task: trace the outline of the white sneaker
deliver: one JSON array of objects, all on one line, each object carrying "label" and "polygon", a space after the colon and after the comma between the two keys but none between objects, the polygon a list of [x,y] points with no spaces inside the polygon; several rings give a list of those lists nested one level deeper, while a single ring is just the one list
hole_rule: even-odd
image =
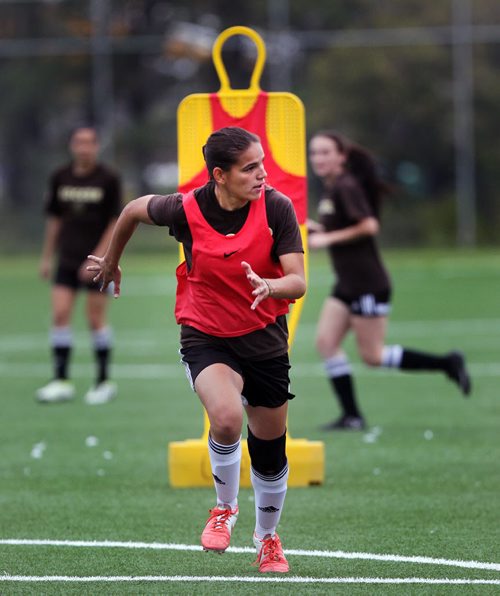
[{"label": "white sneaker", "polygon": [[109,402],[116,396],[117,392],[117,387],[115,383],[108,381],[104,381],[93,387],[88,390],[84,397],[85,402],[90,405],[97,405],[104,404]]},{"label": "white sneaker", "polygon": [[36,399],[41,402],[46,403],[53,403],[67,401],[73,399],[75,395],[75,390],[74,386],[69,380],[57,379],[52,381],[51,381],[46,385],[36,391]]}]

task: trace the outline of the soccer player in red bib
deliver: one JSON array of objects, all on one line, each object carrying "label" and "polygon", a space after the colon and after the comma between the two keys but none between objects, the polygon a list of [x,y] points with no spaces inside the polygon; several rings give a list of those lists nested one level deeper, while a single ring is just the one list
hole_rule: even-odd
[{"label": "soccer player in red bib", "polygon": [[176,321],[181,325],[181,354],[188,378],[207,412],[210,424],[208,446],[217,500],[200,538],[204,550],[222,552],[229,546],[232,529],[237,520],[241,453],[241,434],[244,410],[248,421],[248,446],[251,462],[251,479],[255,494],[256,525],[253,537],[260,572],[288,572],[288,565],[276,530],[281,514],[287,489],[286,424],[288,400],[294,397],[289,390],[288,336],[286,318],[289,303],[305,294],[304,258],[299,228],[291,201],[275,189],[266,186],[265,156],[259,137],[239,127],[226,127],[211,133],[203,150],[210,181],[193,191],[162,196],[150,195],[136,199],[126,206],[117,222],[109,247],[103,257],[89,256],[96,264],[89,267],[104,290],[113,281],[116,295],[120,292],[120,257],[138,223],[168,226],[171,235],[183,244],[185,260],[177,269]]},{"label": "soccer player in red bib", "polygon": [[334,131],[317,132],[310,141],[309,156],[312,168],[323,184],[323,195],[318,206],[319,222],[309,221],[309,244],[312,249],[328,248],[336,280],[330,296],[326,298],[319,318],[316,342],[318,351],[324,360],[325,369],[342,411],[340,417],[324,426],[323,430],[359,430],[365,427],[365,421],[357,403],[350,363],[342,348],[342,342],[350,329],[354,333],[361,358],[367,365],[400,369],[406,371],[440,371],[456,383],[465,395],[470,394],[471,384],[463,355],[455,351],[440,356],[395,345],[385,345],[385,336],[391,296],[391,281],[382,261],[376,241],[379,230],[379,215],[381,199],[387,187],[379,177],[373,157],[364,148],[354,145]]}]

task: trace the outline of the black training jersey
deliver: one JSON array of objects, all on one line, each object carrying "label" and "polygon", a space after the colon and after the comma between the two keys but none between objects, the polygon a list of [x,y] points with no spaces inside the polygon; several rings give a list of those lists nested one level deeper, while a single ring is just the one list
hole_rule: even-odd
[{"label": "black training jersey", "polygon": [[[181,347],[219,343],[229,346],[241,357],[256,360],[269,359],[288,352],[288,333],[285,316],[280,316],[276,322],[263,329],[239,337],[227,338],[217,338],[203,333],[191,327],[181,326]],[[271,254],[273,260],[278,261],[281,255],[292,253],[303,253],[303,247],[298,224],[291,200],[271,187],[266,187],[265,196],[267,217],[274,239]],[[183,206],[181,192],[168,195],[154,195],[148,203],[148,215],[156,225],[169,226],[169,233],[183,244],[187,265],[190,266],[191,260],[192,239]],[[241,229],[245,222],[249,211],[250,203],[234,211],[228,211],[221,208],[215,196],[214,183],[210,182],[195,191],[195,196],[201,211],[206,220],[220,234],[235,234]]]},{"label": "black training jersey", "polygon": [[[375,238],[370,236],[353,241],[329,246],[329,253],[336,276],[336,287],[339,292],[348,296],[357,296],[369,293],[374,293],[390,289],[390,279],[381,259]],[[377,217],[365,193],[355,178],[348,172],[338,177],[332,190],[322,198],[318,206],[319,219],[327,231],[338,230],[354,225],[368,217]]]},{"label": "black training jersey", "polygon": [[118,176],[103,165],[97,165],[91,173],[85,176],[75,176],[71,164],[57,170],[50,179],[45,208],[45,214],[61,218],[61,228],[58,240],[58,253],[61,266],[72,268],[77,268],[96,247],[110,221],[119,215],[121,208],[121,185]]}]

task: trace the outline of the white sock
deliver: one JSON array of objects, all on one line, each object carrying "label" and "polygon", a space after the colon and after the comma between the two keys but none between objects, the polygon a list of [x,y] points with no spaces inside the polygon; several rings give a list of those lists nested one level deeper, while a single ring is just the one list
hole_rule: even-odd
[{"label": "white sock", "polygon": [[394,345],[390,346],[384,346],[382,354],[382,361],[381,366],[389,368],[400,368],[403,352],[403,348],[399,345]]},{"label": "white sock", "polygon": [[92,340],[94,349],[99,350],[104,349],[108,349],[112,347],[113,339],[113,335],[111,327],[106,326],[100,329],[92,331]]},{"label": "white sock", "polygon": [[71,348],[73,345],[73,337],[72,330],[70,326],[59,327],[53,326],[50,331],[50,345],[54,348]]},{"label": "white sock", "polygon": [[208,443],[209,453],[213,478],[217,497],[217,506],[229,505],[232,510],[236,509],[239,489],[240,477],[241,453],[241,444],[240,440],[231,445],[223,445],[215,442],[209,434]]},{"label": "white sock", "polygon": [[341,353],[341,355],[331,357],[324,360],[324,367],[327,374],[329,378],[334,378],[346,375],[352,375],[352,368],[349,361],[345,355]]},{"label": "white sock", "polygon": [[257,472],[251,466],[251,481],[254,489],[255,497],[256,524],[255,531],[257,538],[262,539],[268,534],[273,535],[279,522],[287,490],[288,470],[288,463],[278,474],[272,476],[265,476]]}]

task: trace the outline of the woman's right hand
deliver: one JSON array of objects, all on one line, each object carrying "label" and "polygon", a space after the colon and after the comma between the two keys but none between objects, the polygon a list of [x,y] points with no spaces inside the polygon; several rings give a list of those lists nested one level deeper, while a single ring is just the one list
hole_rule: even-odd
[{"label": "woman's right hand", "polygon": [[114,284],[114,291],[113,293],[115,298],[119,298],[121,287],[121,280],[122,274],[121,269],[118,265],[112,266],[107,262],[106,257],[100,257],[93,255],[88,255],[88,259],[94,262],[94,264],[87,266],[87,270],[96,273],[93,279],[94,282],[100,284],[100,291],[104,292],[112,281]]},{"label": "woman's right hand", "polygon": [[52,259],[44,257],[42,257],[42,258],[39,265],[39,273],[40,277],[44,280],[48,280],[50,277],[52,269]]},{"label": "woman's right hand", "polygon": [[325,230],[324,226],[316,221],[311,219],[307,219],[306,222],[307,229],[309,233],[324,232]]},{"label": "woman's right hand", "polygon": [[313,234],[308,237],[308,244],[309,248],[313,250],[326,248],[332,244],[333,244],[332,236],[332,232],[327,233],[323,232],[318,232]]}]

